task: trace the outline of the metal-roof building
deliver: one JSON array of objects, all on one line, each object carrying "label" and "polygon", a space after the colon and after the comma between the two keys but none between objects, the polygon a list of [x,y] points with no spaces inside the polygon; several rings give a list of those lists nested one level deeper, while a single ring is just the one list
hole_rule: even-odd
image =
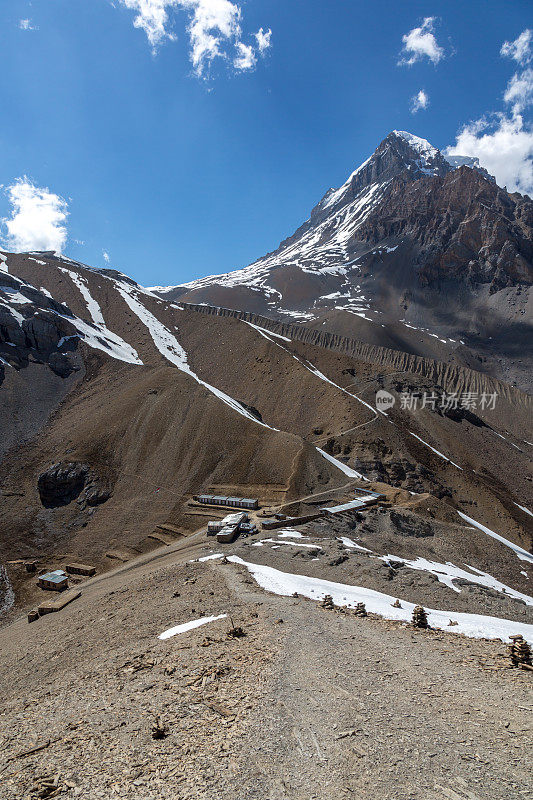
[{"label": "metal-roof building", "polygon": [[258,500],[256,499],[202,494],[193,497],[199,503],[207,505],[214,505],[238,508],[253,509],[258,508]]},{"label": "metal-roof building", "polygon": [[332,507],[326,507],[320,510],[332,514],[334,514],[356,510],[375,503],[380,499],[384,497],[382,494],[363,489],[357,489],[357,492],[364,492],[364,496],[357,497],[352,501]]},{"label": "metal-roof building", "polygon": [[339,505],[331,507],[325,507],[321,509],[323,512],[327,512],[333,514],[341,513],[347,511],[356,510],[366,505],[368,503],[364,500],[357,499],[352,501]]},{"label": "metal-roof building", "polygon": [[249,516],[243,511],[237,512],[227,515],[221,520],[208,521],[208,535],[214,535],[227,526],[238,527],[249,520]]},{"label": "metal-roof building", "polygon": [[60,591],[68,587],[68,575],[62,570],[56,570],[39,576],[38,581],[39,586],[46,589]]}]

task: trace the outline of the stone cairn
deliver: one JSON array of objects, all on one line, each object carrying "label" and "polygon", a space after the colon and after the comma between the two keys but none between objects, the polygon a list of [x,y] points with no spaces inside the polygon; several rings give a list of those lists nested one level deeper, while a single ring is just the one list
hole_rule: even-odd
[{"label": "stone cairn", "polygon": [[333,599],[331,595],[326,594],[323,599],[320,606],[328,610],[334,610],[335,606],[333,602]]},{"label": "stone cairn", "polygon": [[169,731],[167,726],[161,723],[160,717],[157,715],[151,728],[151,733],[152,739],[157,740],[165,739],[168,735]]},{"label": "stone cairn", "polygon": [[425,609],[421,606],[418,605],[414,607],[412,617],[412,625],[417,628],[425,629],[429,628],[429,626]]},{"label": "stone cairn", "polygon": [[531,650],[527,641],[523,639],[523,635],[513,635],[509,637],[512,640],[512,644],[508,645],[509,654],[513,665],[517,666],[524,665],[531,666],[532,663],[531,658]]},{"label": "stone cairn", "polygon": [[359,602],[356,606],[354,612],[355,615],[359,617],[366,617],[367,615],[366,607],[364,603],[363,602]]}]

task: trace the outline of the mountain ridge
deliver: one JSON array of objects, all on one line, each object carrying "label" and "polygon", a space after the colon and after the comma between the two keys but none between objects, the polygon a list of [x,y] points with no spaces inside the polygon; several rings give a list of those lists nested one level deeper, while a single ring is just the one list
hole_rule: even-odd
[{"label": "mountain ridge", "polygon": [[533,333],[533,203],[528,196],[508,193],[471,159],[452,158],[460,164],[452,164],[426,140],[397,130],[386,137],[371,156],[358,167],[338,189],[329,189],[302,225],[271,252],[241,270],[206,277],[174,287],[152,287],[152,291],[165,299],[242,309],[281,319],[290,319],[377,344],[393,347],[426,357],[451,358],[460,347],[468,349],[467,361],[496,377],[531,391],[531,360],[516,357]]}]

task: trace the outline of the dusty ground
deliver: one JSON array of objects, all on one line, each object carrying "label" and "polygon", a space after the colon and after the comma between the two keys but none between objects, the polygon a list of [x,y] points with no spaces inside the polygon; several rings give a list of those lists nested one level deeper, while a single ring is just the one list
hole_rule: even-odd
[{"label": "dusty ground", "polygon": [[[384,800],[506,800],[511,797],[533,798],[526,753],[531,752],[531,681],[529,673],[508,667],[503,643],[471,640],[452,633],[417,631],[401,624],[327,611],[306,599],[277,597],[260,590],[244,568],[218,561],[189,562],[212,549],[201,533],[190,540],[164,548],[83,584],[83,596],[62,612],[28,625],[24,617],[16,617],[0,631],[0,648],[4,680],[0,726],[0,799],[31,798],[35,780],[46,774],[59,777],[57,797],[89,799],[114,797],[191,799],[331,800],[380,797]],[[201,616],[224,614],[231,616],[161,642],[157,637],[165,629]],[[157,716],[169,735],[154,741],[150,732]],[[245,629],[244,638],[227,637],[232,623]]]}]

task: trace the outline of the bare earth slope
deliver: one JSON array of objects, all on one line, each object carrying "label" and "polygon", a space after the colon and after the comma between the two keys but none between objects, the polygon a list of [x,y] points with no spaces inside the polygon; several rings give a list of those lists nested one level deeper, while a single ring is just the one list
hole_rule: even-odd
[{"label": "bare earth slope", "polygon": [[[503,643],[517,633],[533,644],[531,442],[531,396],[457,360],[440,360],[249,314],[172,303],[145,290],[120,273],[94,270],[63,258],[44,254],[2,254],[0,278],[0,518],[0,658],[3,675],[0,722],[0,800],[54,796],[86,800],[120,798],[324,800],[353,797],[416,800],[502,800],[532,797],[524,754],[530,751],[528,672],[512,667]],[[379,503],[336,517],[323,516],[296,527],[259,532],[215,548],[205,532],[207,520],[224,513],[196,505],[191,497],[202,489],[260,498],[261,513],[309,517],[324,507],[349,501],[363,488],[380,493]],[[49,597],[23,565],[29,558],[39,572],[75,561],[95,565],[97,577],[70,579],[80,596],[60,611],[28,624],[25,612]],[[426,607],[431,630],[417,630],[409,625],[415,603]],[[376,391],[387,390],[397,401],[384,412],[376,410]],[[403,401],[412,395],[438,398],[422,407]],[[370,616],[355,616],[356,602],[365,602]],[[187,624],[204,617],[218,618],[192,630]],[[456,393],[458,403],[445,407],[439,398]],[[188,628],[159,640],[160,634],[181,624]],[[332,595],[334,609],[320,607],[325,595]]]},{"label": "bare earth slope", "polygon": [[[152,548],[161,534],[184,535],[204,525],[209,514],[188,502],[194,493],[206,489],[259,497],[264,505],[293,504],[297,512],[299,499],[336,487],[349,493],[358,476],[414,492],[430,494],[522,546],[531,548],[531,397],[476,372],[394,355],[396,351],[368,347],[294,326],[279,326],[269,320],[232,314],[198,314],[198,308],[177,306],[148,293],[120,273],[103,273],[48,254],[4,256],[0,311],[5,318],[0,346],[5,454],[0,465],[2,563],[34,557],[46,568],[61,559],[88,561],[102,568]],[[443,412],[440,407],[401,408],[400,397],[411,390],[429,395],[456,391],[495,395],[494,406]],[[35,597],[34,581],[16,564],[7,570],[16,593]],[[399,402],[385,415],[374,411],[375,392],[381,388],[393,392]]]}]

